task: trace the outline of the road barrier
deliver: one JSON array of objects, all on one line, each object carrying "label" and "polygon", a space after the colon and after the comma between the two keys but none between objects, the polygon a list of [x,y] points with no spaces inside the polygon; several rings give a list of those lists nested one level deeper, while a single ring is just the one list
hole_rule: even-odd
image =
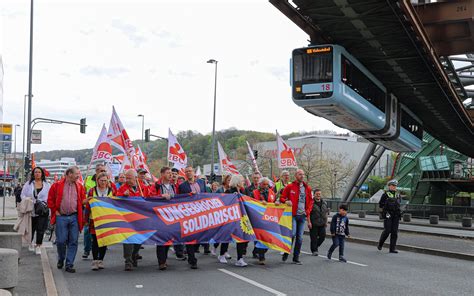
[{"label": "road barrier", "polygon": [[[455,206],[445,205],[435,205],[413,204],[402,204],[401,208],[403,213],[408,213],[412,215],[412,218],[418,218],[427,219],[432,215],[438,215],[440,220],[455,220],[461,222],[463,217],[474,217],[474,207]],[[378,215],[381,211],[377,203],[360,202],[356,202],[344,203],[348,205],[348,211],[351,213],[357,213],[361,211],[365,211],[368,214]],[[328,206],[332,212],[338,211],[339,205],[343,203],[341,200],[327,199]]]}]

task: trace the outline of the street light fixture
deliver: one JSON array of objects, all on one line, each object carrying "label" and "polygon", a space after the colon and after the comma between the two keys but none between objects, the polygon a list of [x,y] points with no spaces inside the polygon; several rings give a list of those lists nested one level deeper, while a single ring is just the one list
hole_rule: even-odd
[{"label": "street light fixture", "polygon": [[210,176],[212,182],[214,179],[214,164],[215,144],[215,129],[216,109],[216,100],[217,80],[217,67],[218,61],[214,59],[208,59],[207,63],[216,65],[215,66],[215,73],[214,94],[214,99],[213,120],[213,125],[212,138],[211,155],[212,153],[211,160],[211,172]]},{"label": "street light fixture", "polygon": [[144,115],[142,114],[140,114],[136,116],[141,117],[142,117],[142,143],[144,143]]}]

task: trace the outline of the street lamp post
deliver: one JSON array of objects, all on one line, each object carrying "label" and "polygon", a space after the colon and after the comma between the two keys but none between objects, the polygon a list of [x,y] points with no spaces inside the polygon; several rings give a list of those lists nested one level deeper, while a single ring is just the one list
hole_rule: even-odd
[{"label": "street lamp post", "polygon": [[17,157],[16,153],[17,139],[17,127],[20,127],[20,125],[18,124],[15,125],[14,136],[14,155],[15,169],[16,172],[17,168]]},{"label": "street lamp post", "polygon": [[140,114],[136,116],[141,117],[142,117],[142,143],[144,143],[144,115]]},{"label": "street lamp post", "polygon": [[32,74],[33,68],[32,70],[33,62],[33,0],[31,0],[30,15],[30,28],[29,61],[29,74],[28,97],[28,104],[27,129],[27,151],[26,156],[30,159],[31,149],[31,130],[32,108]]},{"label": "street lamp post", "polygon": [[217,80],[217,67],[218,61],[213,59],[211,59],[206,62],[215,65],[215,74],[214,93],[213,122],[212,140],[211,149],[211,155],[212,153],[211,160],[211,173],[210,177],[212,182],[214,179],[214,164],[215,144],[215,129],[216,109],[216,100]]}]

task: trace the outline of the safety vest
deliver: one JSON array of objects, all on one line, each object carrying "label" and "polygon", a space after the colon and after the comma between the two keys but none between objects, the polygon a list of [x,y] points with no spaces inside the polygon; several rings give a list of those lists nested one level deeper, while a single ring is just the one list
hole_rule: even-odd
[{"label": "safety vest", "polygon": [[[91,190],[93,190],[93,194],[92,197],[97,197],[99,196],[97,191],[97,187],[95,187]],[[108,188],[108,190],[107,197],[111,197],[113,196],[113,192],[111,188]]]},{"label": "safety vest", "polygon": [[93,176],[87,176],[85,182],[84,180],[84,184],[86,191],[87,192],[88,192],[93,188],[96,186],[96,181],[92,179],[95,175]]},{"label": "safety vest", "polygon": [[387,197],[386,204],[385,206],[386,210],[394,212],[399,210],[400,202],[400,197],[398,193],[397,192],[387,191],[386,190]]}]

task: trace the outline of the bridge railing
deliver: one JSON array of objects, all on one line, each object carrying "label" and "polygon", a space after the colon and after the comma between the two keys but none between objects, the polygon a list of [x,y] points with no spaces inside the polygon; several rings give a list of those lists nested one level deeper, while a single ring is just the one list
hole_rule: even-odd
[{"label": "bridge railing", "polygon": [[[459,220],[463,217],[474,217],[474,207],[470,207],[443,205],[435,205],[413,204],[406,204],[401,206],[404,213],[411,213],[413,218],[429,218],[430,215],[438,215],[441,220]],[[349,209],[348,209],[350,213],[357,213],[364,210],[367,214],[379,215],[381,211],[378,206],[378,203],[356,202],[351,202],[347,204]],[[334,212],[338,211],[338,207],[342,202],[339,200],[326,200],[331,211]]]}]

